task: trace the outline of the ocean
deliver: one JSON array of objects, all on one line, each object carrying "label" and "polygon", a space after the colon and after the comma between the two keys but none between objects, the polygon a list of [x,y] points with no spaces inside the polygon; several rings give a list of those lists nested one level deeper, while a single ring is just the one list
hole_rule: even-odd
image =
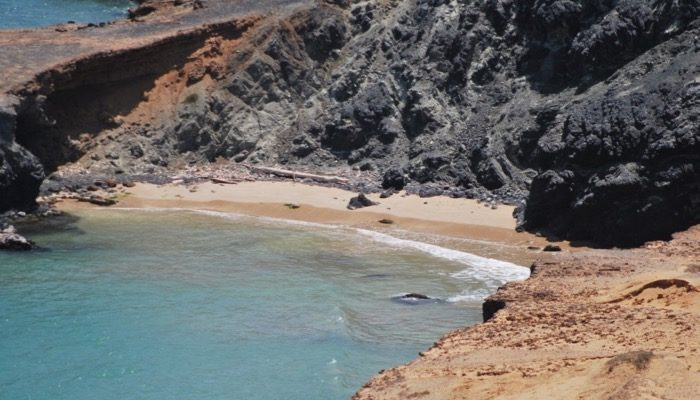
[{"label": "ocean", "polygon": [[110,21],[125,16],[128,8],[134,5],[133,1],[125,0],[0,0],[0,29],[17,28],[29,28],[73,21],[77,23],[96,23]]},{"label": "ocean", "polygon": [[[512,264],[362,230],[186,210],[85,210],[26,231],[43,249],[27,253],[0,253],[0,399],[254,399],[345,400],[376,372],[411,360],[450,330],[481,322],[481,299],[506,281],[525,278],[529,270]],[[410,292],[423,293],[436,299],[417,303],[398,301],[395,296]]]}]

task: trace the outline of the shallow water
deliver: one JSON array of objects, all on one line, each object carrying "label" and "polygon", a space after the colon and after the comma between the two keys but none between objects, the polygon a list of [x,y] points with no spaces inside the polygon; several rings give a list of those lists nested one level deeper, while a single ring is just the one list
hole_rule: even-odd
[{"label": "shallow water", "polygon": [[29,28],[73,21],[80,23],[86,23],[91,22],[96,23],[110,21],[126,15],[126,10],[134,3],[128,0],[0,0],[0,28]]},{"label": "shallow water", "polygon": [[[0,399],[346,399],[378,370],[409,361],[449,330],[481,321],[481,298],[506,280],[526,276],[526,270],[508,264],[447,252],[455,257],[434,257],[445,250],[368,234],[346,229],[286,224],[214,213],[210,215],[192,212],[146,212],[93,210],[80,212],[78,221],[31,234],[47,251],[0,254]],[[452,300],[413,305],[392,301],[392,295],[413,291]],[[487,263],[494,265],[491,275]]]}]

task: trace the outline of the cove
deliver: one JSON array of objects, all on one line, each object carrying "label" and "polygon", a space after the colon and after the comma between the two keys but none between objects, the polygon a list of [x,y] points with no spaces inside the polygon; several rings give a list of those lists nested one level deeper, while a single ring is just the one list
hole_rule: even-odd
[{"label": "cove", "polygon": [[[469,257],[461,259],[453,252],[439,258],[434,246],[426,248],[341,228],[334,229],[312,225],[293,225],[260,219],[182,211],[143,211],[81,210],[73,220],[37,228],[30,235],[46,249],[34,253],[0,253],[0,371],[0,394],[13,399],[280,399],[346,399],[379,370],[407,362],[448,331],[481,321],[481,298],[509,279],[523,278],[524,269],[494,260],[493,276]],[[411,304],[392,301],[393,296],[409,292],[423,293],[443,301]]]}]

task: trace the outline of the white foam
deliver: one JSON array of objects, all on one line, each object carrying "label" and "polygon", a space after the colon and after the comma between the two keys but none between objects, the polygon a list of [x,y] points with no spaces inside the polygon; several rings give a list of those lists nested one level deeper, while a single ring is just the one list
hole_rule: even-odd
[{"label": "white foam", "polygon": [[210,210],[192,209],[191,211],[199,214],[217,217],[226,219],[235,220],[245,219],[255,221],[278,224],[290,225],[304,227],[308,227],[328,229],[336,229],[341,227],[337,225],[325,224],[296,220],[270,217],[256,216],[255,217],[246,215],[227,212],[214,211]]},{"label": "white foam", "polygon": [[[463,280],[476,280],[484,282],[489,286],[494,289],[508,282],[524,280],[529,277],[530,272],[528,268],[504,261],[446,248],[422,242],[398,238],[387,234],[363,229],[356,229],[357,232],[378,242],[392,247],[412,249],[426,253],[436,257],[445,259],[466,265],[469,267],[449,275],[453,278]],[[272,223],[336,230],[340,228],[348,228],[347,226],[326,224],[286,219],[267,217],[252,217],[241,214],[200,209],[178,208],[122,208],[112,207],[111,210],[132,210],[156,212],[175,211],[183,211],[232,220],[248,219]],[[446,298],[446,302],[475,301],[481,301],[492,293],[487,289],[465,291],[459,294]]]},{"label": "white foam", "polygon": [[149,207],[141,208],[119,207],[112,207],[108,208],[101,208],[96,210],[110,210],[131,211],[154,212],[164,212],[179,211],[188,212],[230,220],[240,220],[247,219],[253,221],[258,221],[270,223],[319,228],[330,229],[335,229],[343,227],[339,225],[323,224],[305,221],[259,216],[252,216],[230,212],[226,212],[202,209],[190,208],[166,207]]},{"label": "white foam", "polygon": [[241,220],[246,216],[239,214],[231,213],[200,209],[190,209],[186,211],[189,211],[197,214],[204,215],[223,219],[230,220]]},{"label": "white foam", "polygon": [[108,208],[94,208],[91,210],[102,211],[107,211],[107,212],[115,210],[122,211],[129,211],[150,212],[158,212],[181,211],[192,211],[186,208],[164,207],[115,207],[113,206]]},{"label": "white foam", "polygon": [[509,262],[478,256],[473,254],[450,249],[426,243],[397,238],[386,234],[362,229],[357,229],[358,232],[379,242],[394,247],[414,249],[441,258],[467,265],[469,268],[449,275],[456,279],[474,279],[484,281],[496,281],[499,286],[507,282],[527,279],[530,273],[529,269]]},{"label": "white foam", "polygon": [[483,289],[482,290],[470,291],[465,291],[461,293],[447,298],[446,301],[451,303],[464,302],[481,302],[492,293],[489,290]]}]

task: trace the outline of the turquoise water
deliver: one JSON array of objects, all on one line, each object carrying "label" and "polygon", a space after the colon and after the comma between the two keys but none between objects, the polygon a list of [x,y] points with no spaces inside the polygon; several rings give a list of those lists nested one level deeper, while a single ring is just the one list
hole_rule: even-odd
[{"label": "turquoise water", "polygon": [[134,4],[128,0],[0,0],[0,28],[25,28],[43,26],[70,21],[81,23],[91,22],[95,23],[104,22],[116,19],[125,15],[127,9]]},{"label": "turquoise water", "polygon": [[[186,211],[153,212],[82,210],[77,221],[29,232],[46,250],[28,253],[0,253],[0,399],[280,399],[347,399],[375,372],[410,360],[449,330],[480,321],[480,298],[508,278],[522,277],[524,269],[448,251],[439,258],[440,248],[345,229],[298,225],[216,214],[209,215]],[[391,297],[402,292],[421,292],[450,301],[413,305],[394,302]],[[492,276],[480,263],[493,263],[495,272]]]}]

